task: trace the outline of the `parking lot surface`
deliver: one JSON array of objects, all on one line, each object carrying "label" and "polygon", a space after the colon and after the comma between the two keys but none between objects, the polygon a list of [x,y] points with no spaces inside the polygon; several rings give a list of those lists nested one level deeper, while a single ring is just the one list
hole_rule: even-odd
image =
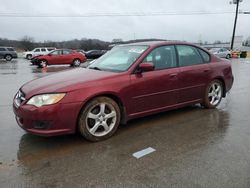
[{"label": "parking lot surface", "polygon": [[[120,127],[115,135],[106,141],[95,143],[88,142],[79,135],[74,135],[46,138],[28,134],[17,126],[12,109],[12,101],[13,97],[22,84],[33,79],[72,68],[68,66],[54,66],[42,69],[30,66],[28,60],[18,59],[11,62],[0,61],[0,183],[0,187],[188,187],[192,188],[199,187],[250,187],[250,59],[231,59],[235,80],[232,90],[217,108],[211,110],[203,109],[198,105],[134,120]],[[152,152],[147,155],[140,155],[148,149]],[[133,156],[140,156],[139,159]]]}]

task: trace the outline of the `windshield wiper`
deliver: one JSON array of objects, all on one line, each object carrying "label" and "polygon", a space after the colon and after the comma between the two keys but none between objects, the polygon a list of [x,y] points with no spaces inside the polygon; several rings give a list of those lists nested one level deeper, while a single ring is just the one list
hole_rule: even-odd
[{"label": "windshield wiper", "polygon": [[90,69],[99,70],[103,70],[98,67],[87,67]]}]

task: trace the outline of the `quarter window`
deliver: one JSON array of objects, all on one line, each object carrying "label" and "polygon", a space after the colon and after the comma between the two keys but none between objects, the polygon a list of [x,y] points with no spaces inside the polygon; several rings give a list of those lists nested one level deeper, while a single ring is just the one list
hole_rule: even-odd
[{"label": "quarter window", "polygon": [[200,49],[198,49],[205,63],[206,61],[206,63],[210,62],[210,57],[208,53]]},{"label": "quarter window", "polygon": [[155,70],[159,70],[164,69],[176,67],[176,57],[175,48],[172,44],[171,46],[165,46],[154,49],[144,60],[143,62],[151,62],[154,64],[155,68]]},{"label": "quarter window", "polygon": [[204,62],[201,57],[201,56],[196,48],[191,46],[185,45],[177,45],[177,49],[179,58],[179,65],[182,66],[187,66],[200,64],[204,63]]}]

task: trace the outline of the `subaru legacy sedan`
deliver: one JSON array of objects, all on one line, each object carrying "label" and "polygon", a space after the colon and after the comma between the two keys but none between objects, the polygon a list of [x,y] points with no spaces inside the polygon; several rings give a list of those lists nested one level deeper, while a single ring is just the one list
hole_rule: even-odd
[{"label": "subaru legacy sedan", "polygon": [[230,62],[219,58],[210,53],[206,50],[192,44],[180,42],[159,42],[155,42],[137,43],[117,46],[92,63],[86,68],[81,68],[54,74],[38,79],[29,82],[23,85],[14,97],[13,107],[17,122],[19,126],[28,132],[33,134],[45,136],[51,136],[67,134],[71,134],[79,131],[85,138],[91,141],[98,141],[106,139],[115,133],[119,124],[123,124],[132,119],[186,106],[199,103],[206,108],[215,108],[231,88],[233,83],[233,77]]}]

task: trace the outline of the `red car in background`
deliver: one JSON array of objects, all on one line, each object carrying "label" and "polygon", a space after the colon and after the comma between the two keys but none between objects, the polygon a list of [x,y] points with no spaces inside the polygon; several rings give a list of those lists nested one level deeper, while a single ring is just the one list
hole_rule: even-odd
[{"label": "red car in background", "polygon": [[56,49],[58,50],[53,50],[53,51],[45,55],[37,56],[32,59],[31,62],[34,65],[36,65],[41,68],[50,65],[59,65],[68,64],[75,67],[81,66],[79,65],[87,60],[87,59],[84,54],[81,53],[70,49]]},{"label": "red car in background", "polygon": [[113,135],[120,123],[124,124],[129,120],[136,118],[186,106],[198,103],[207,108],[215,108],[231,88],[234,80],[230,62],[219,58],[202,48],[188,43],[180,42],[148,42],[146,43],[139,43],[117,46],[89,65],[88,68],[82,68],[69,71],[65,71],[28,82],[21,87],[15,96],[13,103],[13,107],[17,122],[23,129],[33,134],[51,136],[74,133],[78,131],[87,139],[93,141],[97,141],[105,139]]}]

